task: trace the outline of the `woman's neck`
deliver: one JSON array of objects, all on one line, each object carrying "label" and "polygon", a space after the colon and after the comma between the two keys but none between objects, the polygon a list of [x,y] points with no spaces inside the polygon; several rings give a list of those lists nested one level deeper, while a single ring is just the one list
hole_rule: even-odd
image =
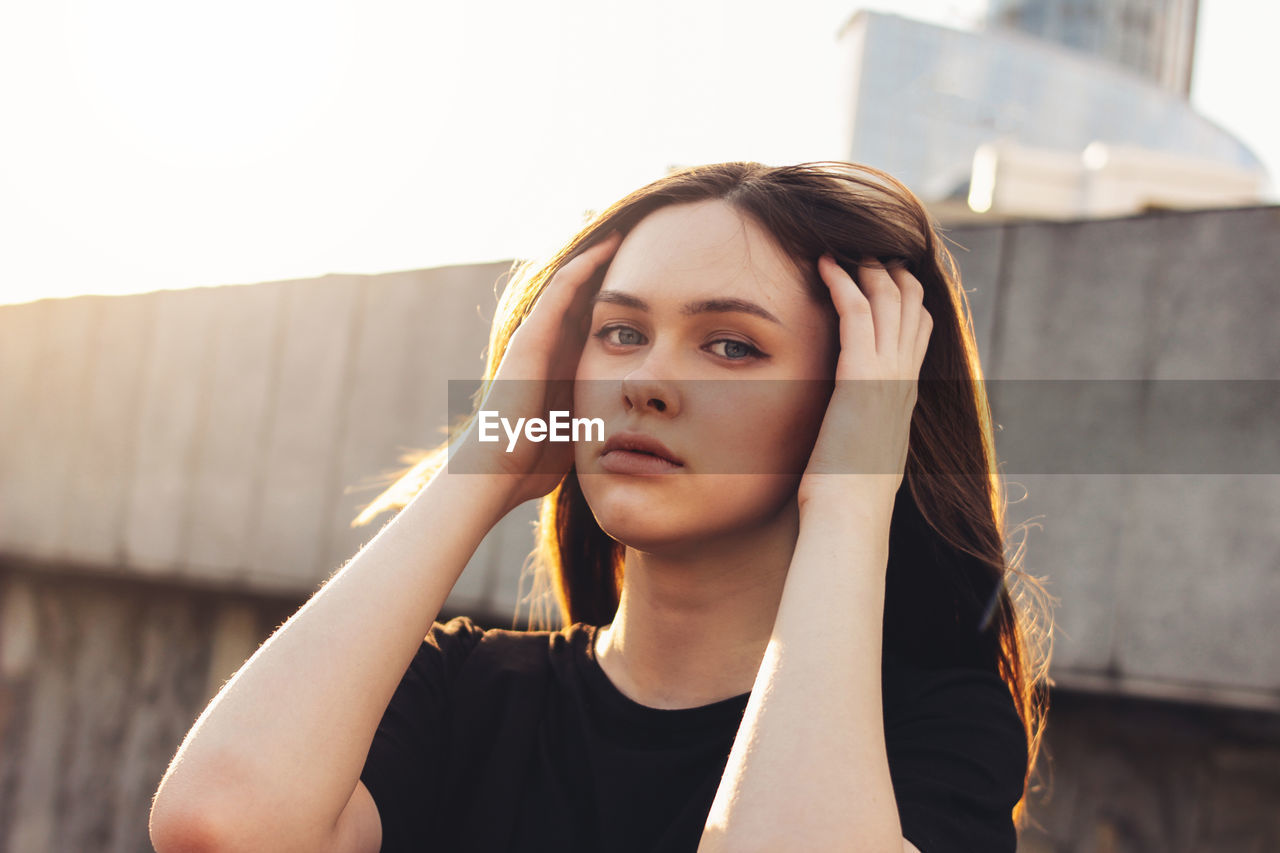
[{"label": "woman's neck", "polygon": [[635,702],[657,708],[694,708],[750,692],[769,640],[798,533],[798,513],[787,509],[774,520],[747,533],[699,545],[696,550],[651,554],[627,549],[624,582],[619,607],[612,624],[598,631],[595,652],[603,670],[617,688]]}]

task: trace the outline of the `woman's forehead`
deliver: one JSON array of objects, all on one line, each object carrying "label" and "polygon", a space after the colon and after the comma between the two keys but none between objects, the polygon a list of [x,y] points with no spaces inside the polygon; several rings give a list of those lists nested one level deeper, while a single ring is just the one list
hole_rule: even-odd
[{"label": "woman's forehead", "polygon": [[804,282],[795,265],[764,227],[723,200],[668,205],[648,215],[629,232],[613,258],[601,288],[659,299],[669,291],[680,298],[753,295],[757,298],[783,302],[804,297]]}]

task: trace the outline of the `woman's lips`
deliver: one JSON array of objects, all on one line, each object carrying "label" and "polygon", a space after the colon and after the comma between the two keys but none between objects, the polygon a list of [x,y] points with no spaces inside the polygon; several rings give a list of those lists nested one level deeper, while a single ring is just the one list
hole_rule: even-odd
[{"label": "woman's lips", "polygon": [[639,475],[652,475],[669,473],[680,470],[683,466],[662,457],[643,452],[618,449],[601,454],[600,464],[603,469],[611,473]]},{"label": "woman's lips", "polygon": [[668,474],[683,468],[683,461],[663,443],[651,435],[636,430],[622,430],[614,434],[605,442],[600,455],[600,466],[610,473],[642,475]]}]

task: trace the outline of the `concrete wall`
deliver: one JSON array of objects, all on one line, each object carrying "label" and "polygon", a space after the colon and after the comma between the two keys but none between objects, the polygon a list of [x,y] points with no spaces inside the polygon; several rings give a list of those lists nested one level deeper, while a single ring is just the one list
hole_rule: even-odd
[{"label": "concrete wall", "polygon": [[174,752],[202,709],[268,633],[296,608],[296,602],[253,596],[222,595],[135,581],[1,570],[3,664],[0,668],[0,850],[27,853],[67,850],[124,853],[150,850],[146,820],[152,797]]},{"label": "concrete wall", "polygon": [[[1060,598],[1053,675],[1062,686],[1280,710],[1280,662],[1273,616],[1280,611],[1280,555],[1275,518],[1280,517],[1280,470],[1271,465],[1248,474],[1010,474],[1011,496],[1027,498],[1010,508],[1010,521],[1032,520],[1027,571],[1049,577],[1048,590]],[[1060,224],[1034,223],[954,230],[952,237],[971,251],[959,253],[988,379],[1007,380],[1249,380],[1259,409],[1244,422],[1213,424],[1225,444],[1247,441],[1247,453],[1274,460],[1280,433],[1275,404],[1280,397],[1280,350],[1275,344],[1280,312],[1280,207],[1259,207]],[[997,449],[1019,440],[1018,422],[993,399],[996,421],[1005,424]],[[1126,392],[1140,387],[1123,381],[1112,384]]]},{"label": "concrete wall", "polygon": [[[377,478],[401,468],[400,454],[437,444],[447,417],[447,380],[480,377],[489,321],[509,263],[366,276],[339,276],[258,285],[159,292],[127,297],[85,297],[0,306],[0,554],[110,573],[290,595],[309,594],[377,531],[377,524],[352,530],[350,520],[378,493]],[[510,517],[487,539],[455,588],[454,604],[511,613],[517,579],[532,517],[532,505]]]},{"label": "concrete wall", "polygon": [[[433,445],[445,420],[447,379],[478,377],[488,322],[507,263],[116,297],[83,297],[0,308],[0,555],[112,573],[306,596],[372,536],[376,526],[352,530],[347,523],[377,490],[348,491],[395,467],[403,449]],[[1280,608],[1280,559],[1273,520],[1280,515],[1280,480],[1275,476],[1013,473],[1011,523],[1032,519],[1026,568],[1061,598],[1054,676],[1064,684],[1280,709],[1280,663],[1270,619]],[[1263,207],[1060,224],[1028,223],[953,230],[989,379],[1275,379],[1280,376],[1280,302],[1275,299],[1280,253],[1280,208]],[[531,505],[496,529],[464,573],[450,606],[512,615],[532,517]],[[997,441],[1007,443],[1027,434],[1014,420]]]},{"label": "concrete wall", "polygon": [[[147,825],[151,800],[176,749],[207,704],[264,640],[301,605],[301,598],[192,588],[188,585],[25,567],[0,566],[0,850],[9,853],[52,853],[59,850],[92,853],[143,853],[151,850]],[[506,624],[479,622],[489,628]]]},{"label": "concrete wall", "polygon": [[1019,853],[1263,853],[1280,849],[1280,718],[1271,712],[1213,708],[1145,699],[1059,691],[1055,693],[1045,745],[1046,760],[1042,762],[1044,795],[1033,798],[1029,812],[1034,822],[1020,834]]}]

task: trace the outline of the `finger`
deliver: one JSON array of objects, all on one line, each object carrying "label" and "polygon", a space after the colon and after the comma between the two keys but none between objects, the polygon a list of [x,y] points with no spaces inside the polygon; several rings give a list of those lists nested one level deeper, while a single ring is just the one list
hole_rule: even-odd
[{"label": "finger", "polygon": [[[574,292],[564,327],[565,332],[576,331],[580,337],[585,338],[590,329],[592,300],[603,280],[603,276],[597,277],[598,272],[609,265],[622,241],[621,232],[614,231],[602,241],[592,246],[588,251],[595,253],[590,264],[591,268],[573,288]],[[568,318],[577,318],[577,325],[568,322]]]},{"label": "finger", "polygon": [[933,319],[927,309],[922,308],[913,356],[917,375],[924,360],[933,327]]},{"label": "finger", "polygon": [[889,356],[897,357],[901,325],[901,311],[902,295],[897,284],[886,268],[873,258],[863,257],[858,268],[858,282],[867,294],[873,311],[875,331],[876,350],[881,358]]},{"label": "finger", "polygon": [[530,317],[545,305],[547,315],[541,319],[560,328],[566,315],[576,303],[585,308],[585,302],[589,295],[583,292],[582,286],[590,280],[599,267],[611,259],[621,242],[621,232],[615,231],[608,236],[565,263],[555,274],[539,296],[530,312]]},{"label": "finger", "polygon": [[921,283],[904,265],[898,263],[889,268],[889,273],[899,290],[901,297],[898,349],[899,361],[904,367],[914,362],[923,311],[924,289]]},{"label": "finger", "polygon": [[517,331],[527,329],[524,337],[533,337],[546,344],[559,339],[567,328],[577,329],[577,323],[565,322],[574,309],[584,310],[589,294],[585,293],[584,284],[592,279],[594,273],[613,256],[621,241],[620,232],[615,232],[568,261],[555,273],[539,295]]},{"label": "finger", "polygon": [[871,305],[854,280],[828,253],[819,258],[818,265],[820,276],[828,288],[839,317],[840,356],[837,364],[859,368],[871,368],[876,362],[875,335]]}]

